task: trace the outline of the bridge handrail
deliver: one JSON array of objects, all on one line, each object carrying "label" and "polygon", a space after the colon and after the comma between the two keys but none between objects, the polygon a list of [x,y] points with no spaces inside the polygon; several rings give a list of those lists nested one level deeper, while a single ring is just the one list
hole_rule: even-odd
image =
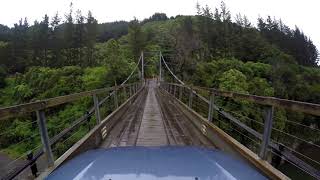
[{"label": "bridge handrail", "polygon": [[93,95],[97,95],[103,93],[112,91],[112,92],[121,88],[126,87],[133,85],[138,83],[132,83],[130,84],[124,84],[122,85],[105,88],[97,89],[94,90],[81,92],[68,95],[51,98],[37,101],[28,103],[11,106],[2,108],[0,108],[0,120],[6,119],[12,117],[16,117],[27,113],[45,109],[51,107],[75,101],[80,99],[81,98],[85,97],[89,97]]},{"label": "bridge handrail", "polygon": [[[202,90],[206,90],[215,95],[219,96],[232,98],[240,100],[246,100],[250,102],[256,103],[258,104],[272,106],[282,108],[289,110],[294,111],[305,113],[313,115],[320,116],[320,104],[317,104],[299,101],[290,100],[273,97],[263,96],[252,95],[234,92],[228,91],[218,90],[213,88],[209,88],[196,86],[192,86],[192,89],[197,90],[195,89]],[[190,88],[190,86],[174,83],[166,83],[172,85],[179,86],[187,88]]]},{"label": "bridge handrail", "polygon": [[[320,104],[316,104],[304,102],[290,100],[277,98],[273,97],[259,96],[240,93],[227,91],[223,91],[212,88],[201,87],[195,86],[188,86],[177,77],[171,70],[168,66],[164,59],[160,53],[161,58],[164,63],[166,68],[179,84],[175,83],[169,83],[161,81],[161,76],[162,74],[160,69],[160,87],[165,84],[164,89],[175,96],[176,92],[176,86],[179,90],[179,100],[182,100],[182,93],[181,89],[185,89],[186,88],[189,92],[188,105],[192,110],[192,97],[196,96],[208,105],[208,121],[212,121],[212,114],[214,110],[240,127],[244,129],[251,134],[257,138],[261,140],[261,144],[259,156],[263,159],[266,159],[268,148],[269,147],[273,148],[269,152],[276,152],[273,150],[279,151],[280,149],[279,145],[283,147],[287,147],[285,146],[276,144],[271,140],[272,124],[274,111],[274,107],[282,108],[288,110],[305,113],[313,115],[320,116]],[[231,115],[223,110],[223,109],[215,105],[214,100],[216,95],[217,96],[240,100],[244,100],[265,106],[265,110],[264,125],[263,135],[254,130],[242,123]],[[320,180],[320,172],[316,169],[295,156],[289,151],[284,151],[282,156],[278,156],[282,159],[284,156],[287,161],[313,177]],[[199,95],[199,91],[205,91],[209,96],[207,98],[200,94]],[[210,97],[210,100],[206,99]],[[161,62],[160,65],[161,68]]]},{"label": "bridge handrail", "polygon": [[[245,130],[258,139],[263,142],[264,140],[265,135],[251,128],[245,124],[244,124],[236,118],[213,103],[211,100],[212,95],[220,95],[216,93],[210,88],[206,88],[190,86],[174,83],[161,82],[161,85],[165,85],[164,86],[163,88],[174,96],[175,96],[176,88],[174,87],[185,88],[191,93],[191,91],[193,96],[197,96],[200,100],[208,104],[209,108],[208,112],[210,115],[210,110],[211,108],[215,110],[220,114],[231,121],[232,122],[239,127]],[[291,151],[285,150],[281,150],[281,147],[287,148],[287,147],[272,140],[269,141],[265,147],[270,147],[271,148],[270,152],[275,152],[275,149],[278,153],[280,151],[282,152],[282,156],[287,160],[288,160],[296,166],[298,165],[299,169],[318,179],[320,178],[320,172],[316,169],[299,158],[293,155]],[[208,92],[211,97],[210,96],[210,101],[197,92],[199,90],[204,90]],[[210,122],[212,118],[208,115],[208,122],[210,118]],[[189,102],[190,104],[190,99],[193,97],[189,95]],[[267,105],[271,107],[273,106],[269,104],[264,104],[262,105]],[[181,92],[179,92],[179,100],[181,100],[180,96]],[[188,105],[192,110],[192,105]],[[230,96],[225,96],[221,95],[224,97],[228,97]],[[262,145],[260,151],[263,147]],[[301,102],[299,103],[303,103],[305,102]],[[259,156],[261,156],[260,153]],[[282,100],[284,99],[279,99]]]}]

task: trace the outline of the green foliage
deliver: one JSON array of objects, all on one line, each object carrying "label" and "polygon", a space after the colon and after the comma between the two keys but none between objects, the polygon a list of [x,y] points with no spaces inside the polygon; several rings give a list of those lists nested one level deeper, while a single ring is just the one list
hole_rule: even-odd
[{"label": "green foliage", "polygon": [[150,18],[146,19],[145,18],[142,22],[143,24],[148,22],[157,21],[163,21],[168,20],[168,18],[166,14],[164,13],[157,13],[153,14]]},{"label": "green foliage", "polygon": [[99,63],[101,65],[108,68],[107,72],[106,79],[109,83],[109,85],[114,85],[114,82],[117,82],[119,84],[126,78],[133,69],[134,65],[135,64],[131,61],[137,61],[139,59],[130,60],[127,55],[128,53],[126,48],[119,45],[121,44],[117,41],[117,40],[111,39],[109,41],[105,43],[101,43],[97,44],[96,48],[95,57]]},{"label": "green foliage", "polygon": [[245,75],[239,71],[235,69],[231,69],[221,74],[221,76],[219,79],[219,89],[227,91],[232,91],[236,92],[247,93],[248,88],[247,79]]},{"label": "green foliage", "polygon": [[252,79],[249,84],[249,90],[250,94],[265,96],[274,96],[274,90],[266,80],[262,78],[256,77]]},{"label": "green foliage", "polygon": [[136,19],[134,19],[134,20],[130,22],[128,32],[128,43],[132,52],[133,57],[134,59],[138,59],[140,55],[141,52],[145,46],[146,41],[146,37],[144,33],[141,29],[141,26],[138,20]]},{"label": "green foliage", "polygon": [[15,86],[13,90],[15,92],[13,93],[15,98],[16,98],[18,102],[24,102],[28,99],[30,99],[33,95],[32,89],[27,85],[25,84],[20,84],[16,86]]},{"label": "green foliage", "polygon": [[4,67],[0,66],[0,88],[2,88],[6,85],[5,82],[5,78],[7,73],[6,72]]},{"label": "green foliage", "polygon": [[101,67],[87,68],[84,70],[84,74],[82,78],[83,84],[85,90],[90,90],[104,87],[106,85],[107,79],[108,69],[104,66]]},{"label": "green foliage", "polygon": [[[152,52],[161,50],[166,60],[172,69],[182,80],[195,85],[216,88],[223,90],[266,96],[271,96],[315,103],[320,103],[320,71],[315,62],[318,52],[312,42],[297,28],[293,30],[276,20],[259,20],[258,28],[253,27],[245,16],[238,15],[236,22],[232,22],[230,12],[223,2],[220,8],[212,12],[209,6],[201,7],[197,5],[197,16],[179,16],[168,19],[164,13],[157,13],[141,22],[136,19],[130,22],[123,21],[99,24],[90,11],[85,19],[80,10],[74,18],[72,6],[64,21],[57,14],[51,19],[45,15],[41,22],[36,22],[30,26],[27,20],[21,20],[11,28],[0,25],[0,105],[5,106],[74,93],[99,88],[120,84],[129,74],[136,65],[141,51]],[[32,138],[27,142],[12,146],[10,144],[34,135],[38,132],[35,126],[30,124],[32,118],[19,118],[2,122],[0,130],[12,130],[12,134],[0,138],[2,150],[15,157],[27,150],[35,147],[41,142],[39,137]],[[67,127],[78,117],[84,114],[92,104],[91,98],[84,98],[78,101],[50,110],[48,117],[48,127],[50,136],[57,134]],[[263,123],[263,108],[245,101],[235,101],[223,98],[217,98],[217,103],[227,110]],[[275,109],[275,125],[277,129],[295,132],[300,130],[286,124],[286,119],[310,125],[320,125],[319,121],[315,118],[296,113],[288,113],[282,109]],[[151,77],[158,74],[159,56],[145,53],[145,77]],[[79,132],[69,140],[64,143],[57,143],[57,154],[61,154],[73,143],[85,134],[88,129],[81,127]],[[245,123],[251,127],[261,130],[259,126],[240,118]],[[102,112],[109,112],[108,108],[102,108]],[[300,65],[313,66],[315,67],[305,67]],[[134,80],[138,77],[135,73]]]},{"label": "green foliage", "polygon": [[272,68],[271,65],[257,62],[259,63],[250,62],[250,61],[244,64],[245,68],[251,71],[253,73],[248,72],[247,74],[251,77],[259,77],[269,79],[271,75]]}]

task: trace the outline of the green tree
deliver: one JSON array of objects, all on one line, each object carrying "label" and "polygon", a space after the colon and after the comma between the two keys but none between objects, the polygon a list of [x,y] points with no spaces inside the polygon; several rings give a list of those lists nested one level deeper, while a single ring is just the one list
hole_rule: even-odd
[{"label": "green tree", "polygon": [[231,91],[243,93],[248,93],[248,88],[247,77],[241,72],[235,69],[231,69],[221,74],[221,76],[219,79],[219,89],[227,91]]},{"label": "green tree", "polygon": [[71,2],[69,12],[65,17],[66,19],[64,25],[64,45],[66,57],[67,62],[66,65],[71,65],[76,63],[74,61],[76,54],[73,49],[75,48],[74,35],[74,20],[72,15],[73,11],[73,5]]},{"label": "green tree", "polygon": [[84,23],[84,21],[85,19],[80,10],[77,10],[76,15],[76,22],[74,32],[74,40],[75,46],[74,46],[77,50],[77,65],[86,65],[86,63],[84,63],[82,58],[83,56],[83,52],[82,50],[85,44],[86,27]]},{"label": "green tree", "polygon": [[48,56],[49,42],[48,44],[50,37],[49,18],[46,14],[43,19],[44,20],[40,22],[40,32],[39,30],[40,36],[40,40],[39,44],[43,52],[42,61],[44,66],[48,66],[49,63]]},{"label": "green tree", "polygon": [[141,52],[144,48],[146,44],[146,37],[144,33],[141,29],[141,26],[138,20],[136,18],[130,22],[129,27],[128,42],[134,59],[137,60],[138,60],[139,57]]},{"label": "green tree", "polygon": [[108,43],[99,44],[95,53],[95,57],[102,66],[108,67],[108,74],[106,78],[111,84],[109,85],[113,85],[116,80],[117,84],[121,83],[124,79],[130,72],[133,64],[129,63],[128,59],[125,57],[118,41],[116,40],[112,39],[107,42]]},{"label": "green tree", "polygon": [[18,71],[19,72],[23,72],[25,69],[29,59],[29,51],[27,51],[28,47],[30,47],[30,40],[28,32],[29,24],[26,17],[25,17],[24,21],[20,19],[18,24],[14,24],[13,33],[12,43],[11,60],[12,62],[9,68],[9,69],[13,69],[14,72]]},{"label": "green tree", "polygon": [[2,66],[0,66],[0,88],[1,88],[5,87],[6,83],[5,84],[6,71],[4,67]]},{"label": "green tree", "polygon": [[94,53],[94,45],[95,45],[98,32],[98,23],[96,19],[93,16],[91,12],[92,11],[89,11],[87,17],[87,21],[85,25],[86,27],[87,32],[86,34],[86,38],[87,56],[87,65],[92,66],[94,63],[93,55]]},{"label": "green tree", "polygon": [[63,44],[62,40],[63,38],[61,34],[61,28],[60,26],[61,18],[60,18],[58,13],[56,13],[54,17],[52,19],[50,24],[51,28],[50,35],[50,48],[52,52],[52,56],[50,64],[51,67],[58,67],[63,65],[64,63],[64,58],[61,53],[61,52],[63,48]]}]

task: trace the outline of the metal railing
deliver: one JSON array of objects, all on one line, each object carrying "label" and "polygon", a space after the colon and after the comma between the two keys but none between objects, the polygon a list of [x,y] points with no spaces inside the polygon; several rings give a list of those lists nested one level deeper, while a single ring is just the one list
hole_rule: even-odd
[{"label": "metal railing", "polygon": [[[34,148],[27,152],[22,153],[19,157],[9,163],[9,165],[14,165],[14,163],[27,157],[27,161],[18,167],[13,168],[13,170],[8,170],[8,166],[4,168],[5,173],[0,174],[0,178],[8,179],[12,179],[18,176],[18,175],[29,167],[31,167],[31,171],[34,176],[38,175],[36,163],[38,159],[44,155],[46,156],[46,160],[45,164],[49,167],[53,165],[55,160],[53,151],[60,155],[58,146],[52,149],[52,146],[59,144],[59,140],[63,140],[63,144],[67,142],[72,138],[74,138],[81,129],[73,132],[75,129],[80,128],[86,121],[90,130],[90,123],[91,119],[95,119],[94,126],[100,125],[103,116],[105,117],[112,112],[111,108],[103,108],[104,104],[113,104],[113,110],[117,109],[119,105],[123,103],[128,99],[138,93],[144,85],[144,79],[143,75],[144,69],[144,61],[143,52],[142,52],[137,64],[133,69],[128,77],[122,82],[120,86],[116,85],[112,87],[92,90],[64,96],[61,96],[29,103],[8,107],[0,108],[0,122],[4,120],[23,116],[21,120],[26,120],[27,114],[31,115],[31,119],[38,119],[32,121],[32,124],[37,122],[41,139],[41,143]],[[54,134],[51,138],[48,131],[46,115],[49,111],[57,112],[58,106],[62,106],[69,103],[74,103],[84,98],[90,98],[91,96],[93,103],[93,107],[85,111],[81,116],[74,119],[74,117],[68,117],[68,119],[70,126],[64,129],[61,129],[58,134]],[[140,64],[142,73],[141,78],[142,81],[137,83],[127,84],[130,79],[132,79],[133,75],[137,71]],[[12,132],[1,132],[0,137],[7,134]],[[21,143],[31,138],[27,137],[17,143]],[[68,137],[67,139],[62,139],[72,132],[73,134]],[[101,109],[106,112],[102,113],[99,111]],[[32,114],[36,112],[36,117]],[[98,99],[100,95],[102,99]],[[59,124],[55,124],[55,126],[59,126]],[[64,124],[65,122],[60,123]]]},{"label": "metal railing", "polygon": [[[41,145],[35,149],[30,151],[32,155],[32,158],[28,158],[28,160],[13,171],[6,175],[4,179],[13,179],[27,168],[29,167],[33,167],[37,160],[43,155],[45,155],[46,163],[47,167],[53,166],[54,162],[54,157],[53,153],[52,146],[56,144],[68,134],[73,132],[77,128],[85,122],[87,122],[90,117],[94,115],[96,121],[95,124],[98,125],[104,117],[101,117],[100,110],[105,104],[107,100],[112,101],[111,98],[113,98],[113,105],[114,109],[118,108],[119,104],[123,103],[132,96],[136,93],[144,86],[144,82],[137,82],[139,83],[125,84],[108,88],[99,89],[63,96],[42,100],[35,102],[13,106],[4,108],[0,108],[0,121],[9,118],[20,117],[28,113],[36,112],[36,116],[37,120],[32,122],[38,122],[39,133],[41,138]],[[49,109],[57,107],[64,104],[71,103],[86,97],[91,97],[93,101],[93,107],[88,111],[84,112],[84,115],[79,118],[72,123],[69,127],[63,130],[59,133],[52,137],[49,137],[47,124],[46,121],[46,113]],[[21,155],[20,159],[26,158],[29,153]],[[99,95],[103,94],[107,94],[107,96],[99,99]],[[36,154],[33,156],[34,152]],[[67,138],[65,141],[69,139]]]},{"label": "metal railing", "polygon": [[[231,92],[222,91],[210,88],[197,87],[174,83],[160,82],[160,87],[201,115],[211,122],[219,125],[219,127],[229,130],[229,133],[235,132],[253,143],[246,143],[247,146],[252,146],[250,149],[257,153],[261,159],[270,161],[270,154],[276,155],[282,159],[286,160],[304,172],[315,178],[320,178],[320,173],[317,168],[309,164],[310,161],[320,165],[320,163],[305,155],[275,140],[271,135],[272,131],[279,131],[285,135],[308,144],[318,147],[315,143],[303,139],[274,127],[275,122],[274,119],[276,118],[275,113],[277,108],[295,112],[304,113],[315,116],[320,116],[320,105],[271,97],[258,96]],[[264,110],[264,121],[258,121],[240,114],[229,111],[221,106],[218,106],[216,102],[218,98],[224,98],[224,101],[244,101],[262,107],[259,109]],[[260,130],[252,128],[238,117],[240,117],[260,126]],[[309,127],[312,129],[320,130],[315,128]]]}]

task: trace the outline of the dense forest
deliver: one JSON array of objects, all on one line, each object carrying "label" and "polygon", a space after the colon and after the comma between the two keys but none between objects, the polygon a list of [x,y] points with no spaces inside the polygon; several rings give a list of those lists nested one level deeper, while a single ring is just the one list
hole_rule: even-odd
[{"label": "dense forest", "polygon": [[[293,29],[284,24],[281,20],[272,17],[258,18],[256,25],[244,15],[237,14],[234,19],[223,1],[221,7],[213,9],[207,6],[196,5],[196,14],[192,16],[184,16],[168,17],[163,13],[156,13],[149,18],[140,21],[136,19],[129,22],[123,21],[107,23],[99,23],[90,11],[84,16],[80,10],[74,11],[71,4],[69,12],[63,17],[58,14],[52,17],[44,16],[41,21],[36,21],[31,24],[27,19],[22,19],[11,28],[0,24],[0,106],[6,106],[93,89],[110,86],[116,82],[120,84],[133,69],[142,51],[146,52],[161,51],[175,73],[184,81],[190,84],[244,93],[282,98],[316,103],[320,103],[320,73],[318,51],[310,38],[297,27]],[[30,119],[17,118],[0,124],[0,131],[10,129],[14,132],[0,137],[0,148],[13,156],[23,152],[32,145],[33,141],[17,146],[8,146],[12,143],[33,135],[35,127],[29,124]],[[280,124],[276,127],[290,131],[296,131],[296,129],[286,125],[281,119],[288,119],[310,126],[320,127],[319,119],[301,114],[293,115],[280,110],[278,114]],[[68,109],[64,107],[55,110],[60,114],[50,119],[61,119],[71,114],[83,113],[90,103],[85,103]],[[153,67],[147,67],[146,76],[150,77],[157,74],[158,54],[146,55],[146,59]],[[244,106],[240,103],[229,108],[250,117],[255,118],[254,105]],[[65,121],[65,125],[54,127],[49,118],[49,128],[56,128],[56,132],[67,126],[70,122]]]}]

